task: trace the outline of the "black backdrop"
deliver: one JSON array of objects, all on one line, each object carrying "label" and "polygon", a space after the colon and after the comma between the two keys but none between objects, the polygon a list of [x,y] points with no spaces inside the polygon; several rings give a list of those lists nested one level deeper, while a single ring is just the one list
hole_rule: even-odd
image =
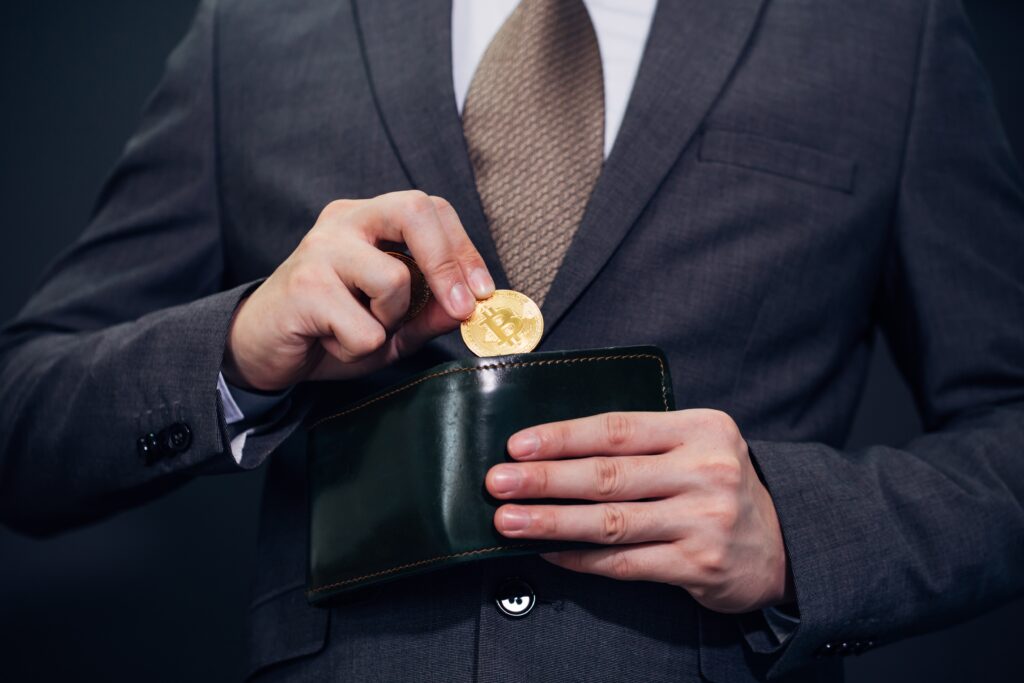
[{"label": "black backdrop", "polygon": [[[26,539],[0,529],[0,680],[233,680],[239,678],[238,663],[254,548],[262,471],[200,479],[161,500],[97,525],[45,541]],[[186,29],[196,0],[120,0],[8,2],[0,3],[0,320],[7,320],[27,298],[44,264],[82,229],[101,182],[136,124],[139,108],[159,76],[165,56]],[[852,681],[1024,681],[1024,667],[1018,665],[1024,601],[1018,601],[967,624],[887,647],[849,661],[848,676]],[[1020,158],[1024,156],[1024,1],[967,0],[982,56],[991,72],[1007,130]],[[920,428],[907,391],[880,344],[850,444],[901,443]]]}]

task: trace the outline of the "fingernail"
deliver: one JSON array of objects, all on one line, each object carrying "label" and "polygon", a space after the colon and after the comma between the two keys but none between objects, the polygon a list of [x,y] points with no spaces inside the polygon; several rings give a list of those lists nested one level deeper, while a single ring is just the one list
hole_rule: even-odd
[{"label": "fingernail", "polygon": [[531,432],[522,432],[515,435],[510,439],[509,446],[509,453],[514,457],[526,457],[535,454],[540,448],[541,443],[539,437]]},{"label": "fingernail", "polygon": [[524,510],[513,508],[502,511],[502,531],[521,531],[527,528],[531,522],[530,514]]},{"label": "fingernail", "polygon": [[463,318],[468,317],[472,312],[475,304],[474,299],[466,287],[462,282],[456,282],[451,288],[450,293],[451,303],[456,314]]},{"label": "fingernail", "polygon": [[503,494],[511,493],[519,488],[522,480],[521,474],[517,467],[501,466],[497,466],[493,471],[491,477],[492,487],[495,492]]},{"label": "fingernail", "polygon": [[468,280],[470,287],[477,298],[481,299],[489,297],[495,291],[495,285],[492,279],[485,269],[481,268],[476,268],[470,272]]}]

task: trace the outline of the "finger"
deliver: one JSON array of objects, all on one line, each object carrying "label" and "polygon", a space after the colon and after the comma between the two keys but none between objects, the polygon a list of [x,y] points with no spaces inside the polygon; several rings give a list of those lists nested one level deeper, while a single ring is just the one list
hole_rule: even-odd
[{"label": "finger", "polygon": [[451,318],[437,302],[432,300],[416,318],[405,323],[375,351],[355,361],[342,363],[331,357],[320,362],[310,377],[314,379],[345,379],[350,377],[361,376],[373,372],[413,353],[428,340],[458,326],[461,322]]},{"label": "finger", "polygon": [[368,297],[370,311],[386,330],[395,330],[409,309],[412,277],[408,267],[401,261],[364,242],[353,241],[347,244],[343,254],[339,254],[333,258],[333,264],[339,276],[348,287],[357,289]]},{"label": "finger", "polygon": [[541,554],[542,558],[558,566],[573,571],[603,576],[615,579],[628,581],[637,580],[679,584],[681,578],[686,576],[686,568],[680,568],[678,553],[674,552],[671,543],[657,542],[626,546],[615,546],[590,550],[574,550]]},{"label": "finger", "polygon": [[443,227],[455,252],[470,288],[477,299],[484,299],[490,296],[495,291],[495,284],[484,261],[470,239],[455,210],[450,203],[440,197],[432,196],[431,199],[434,203]]},{"label": "finger", "polygon": [[677,495],[684,487],[682,468],[674,467],[668,456],[639,455],[633,456],[592,457],[559,461],[547,461],[499,464],[491,468],[485,479],[487,490],[497,499],[538,499],[543,498],[603,501],[626,501]]},{"label": "finger", "polygon": [[384,240],[406,244],[412,257],[417,261],[435,297],[439,299],[450,317],[463,320],[471,315],[475,307],[475,299],[465,280],[461,266],[432,200],[423,192],[412,191],[387,194],[370,200],[354,208],[352,216],[364,232],[364,238],[375,245]]},{"label": "finger", "polygon": [[327,352],[342,362],[351,362],[367,356],[375,352],[383,346],[387,337],[385,329],[355,298],[339,281],[337,289],[332,295],[318,299],[316,306],[312,313],[318,320],[317,326],[321,335],[321,344]]},{"label": "finger", "polygon": [[510,437],[507,446],[509,455],[517,459],[541,459],[568,458],[599,455],[625,455],[665,452],[681,444],[682,439],[674,413],[652,412],[612,412],[572,420],[543,424],[520,431]]},{"label": "finger", "polygon": [[545,540],[577,541],[613,545],[679,539],[684,533],[684,524],[673,512],[671,504],[663,501],[632,503],[606,503],[582,505],[503,505],[494,513],[495,528],[506,537]]}]

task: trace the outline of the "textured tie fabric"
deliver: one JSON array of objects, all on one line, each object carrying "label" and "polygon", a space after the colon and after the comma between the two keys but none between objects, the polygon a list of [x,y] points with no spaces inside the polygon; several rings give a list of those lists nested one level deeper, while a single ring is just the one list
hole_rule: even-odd
[{"label": "textured tie fabric", "polygon": [[501,262],[512,286],[542,305],[581,219],[603,162],[604,98],[601,58],[594,29],[582,0],[522,0],[489,45],[473,77],[463,110],[463,127],[481,201]]}]

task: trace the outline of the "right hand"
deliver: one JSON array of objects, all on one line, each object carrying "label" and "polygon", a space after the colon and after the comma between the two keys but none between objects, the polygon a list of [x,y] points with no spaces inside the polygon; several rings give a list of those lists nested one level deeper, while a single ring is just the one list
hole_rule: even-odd
[{"label": "right hand", "polygon": [[[276,392],[304,380],[345,379],[364,375],[411,353],[429,339],[453,329],[474,312],[475,300],[488,297],[494,290],[494,282],[449,202],[417,191],[403,191],[364,200],[339,200],[329,204],[292,254],[238,307],[231,325],[223,367],[225,378],[237,387]],[[382,242],[404,243],[421,269],[434,295],[421,313],[403,324],[410,302],[410,272],[404,263],[378,249]]]}]

